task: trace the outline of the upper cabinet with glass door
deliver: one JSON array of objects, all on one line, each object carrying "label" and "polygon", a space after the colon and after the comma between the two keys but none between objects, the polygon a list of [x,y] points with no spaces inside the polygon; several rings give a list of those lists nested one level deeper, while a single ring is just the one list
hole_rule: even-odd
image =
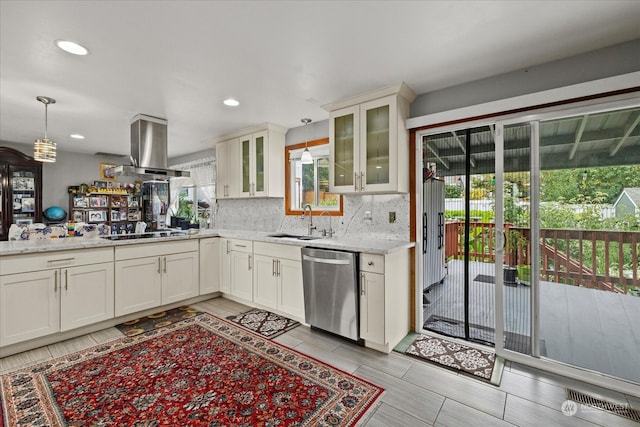
[{"label": "upper cabinet with glass door", "polygon": [[330,113],[330,191],[336,193],[403,193],[409,191],[409,136],[404,124],[409,114],[409,104],[416,96],[409,87],[402,83],[397,85],[324,106]]},{"label": "upper cabinet with glass door", "polygon": [[284,197],[284,152],[286,128],[267,123],[213,140],[216,144],[217,156],[217,165],[216,192],[218,198],[280,197]]}]

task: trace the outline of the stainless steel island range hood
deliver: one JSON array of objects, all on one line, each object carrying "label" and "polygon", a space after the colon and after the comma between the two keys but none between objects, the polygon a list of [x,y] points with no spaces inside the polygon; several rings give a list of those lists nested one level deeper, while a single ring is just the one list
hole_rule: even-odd
[{"label": "stainless steel island range hood", "polygon": [[132,119],[131,126],[131,149],[130,156],[131,164],[118,166],[113,169],[114,175],[154,178],[159,179],[173,177],[189,177],[191,172],[168,169],[167,132],[167,120],[146,115],[138,114]]}]

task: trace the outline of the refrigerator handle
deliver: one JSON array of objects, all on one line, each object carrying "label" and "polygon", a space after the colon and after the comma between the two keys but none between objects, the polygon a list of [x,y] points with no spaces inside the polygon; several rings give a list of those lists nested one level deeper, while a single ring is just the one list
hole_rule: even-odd
[{"label": "refrigerator handle", "polygon": [[444,216],[442,212],[438,212],[438,249],[441,249],[443,245],[444,227]]},{"label": "refrigerator handle", "polygon": [[426,254],[427,238],[427,214],[425,211],[423,214],[423,254]]}]

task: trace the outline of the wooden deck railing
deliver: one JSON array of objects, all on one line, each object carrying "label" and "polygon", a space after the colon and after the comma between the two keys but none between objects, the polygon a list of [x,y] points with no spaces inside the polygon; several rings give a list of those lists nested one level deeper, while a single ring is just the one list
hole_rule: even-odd
[{"label": "wooden deck railing", "polygon": [[[540,280],[640,296],[640,279],[638,270],[640,246],[640,232],[629,231],[540,229],[540,249],[541,257],[539,271]],[[495,262],[495,223],[470,222],[469,260],[483,262]],[[506,238],[505,263],[511,265],[530,263],[530,229],[506,224],[505,229],[505,236],[512,232],[517,232],[524,238],[514,247],[510,247],[510,239]],[[454,221],[445,224],[445,251],[447,259],[461,259],[464,255],[464,222]]]}]

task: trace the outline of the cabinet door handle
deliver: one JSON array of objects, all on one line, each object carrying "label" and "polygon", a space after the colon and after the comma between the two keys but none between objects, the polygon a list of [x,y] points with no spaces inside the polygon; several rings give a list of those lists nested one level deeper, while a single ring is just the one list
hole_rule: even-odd
[{"label": "cabinet door handle", "polygon": [[226,246],[226,253],[229,254],[230,250],[230,241],[228,240],[225,242],[227,243]]},{"label": "cabinet door handle", "polygon": [[360,175],[360,191],[364,191],[364,180],[365,182],[364,176],[364,172],[361,172]]},{"label": "cabinet door handle", "polygon": [[272,276],[276,276],[276,269],[275,265],[276,261],[275,259],[272,259]]},{"label": "cabinet door handle", "polygon": [[252,256],[250,255],[248,255],[248,270],[251,270],[252,268],[252,258],[251,260]]},{"label": "cabinet door handle", "polygon": [[280,274],[280,260],[277,260],[277,265],[276,263],[277,271],[277,275],[279,278]]},{"label": "cabinet door handle", "polygon": [[160,274],[161,272],[161,257],[158,257],[158,268],[157,273]]},{"label": "cabinet door handle", "polygon": [[54,292],[57,292],[58,284],[58,277],[59,271],[57,270],[55,271],[54,272]]},{"label": "cabinet door handle", "polygon": [[166,273],[167,273],[167,257],[165,257],[167,256],[163,257],[163,272]]},{"label": "cabinet door handle", "polygon": [[354,191],[358,192],[358,186],[357,182],[358,176],[357,172],[354,172]]},{"label": "cabinet door handle", "polygon": [[68,270],[66,269],[64,270],[65,274],[65,290],[68,290]]},{"label": "cabinet door handle", "polygon": [[361,277],[361,281],[360,286],[361,284],[361,290],[360,294],[361,296],[365,296],[366,294],[365,283],[366,285],[365,276],[362,272]]}]

